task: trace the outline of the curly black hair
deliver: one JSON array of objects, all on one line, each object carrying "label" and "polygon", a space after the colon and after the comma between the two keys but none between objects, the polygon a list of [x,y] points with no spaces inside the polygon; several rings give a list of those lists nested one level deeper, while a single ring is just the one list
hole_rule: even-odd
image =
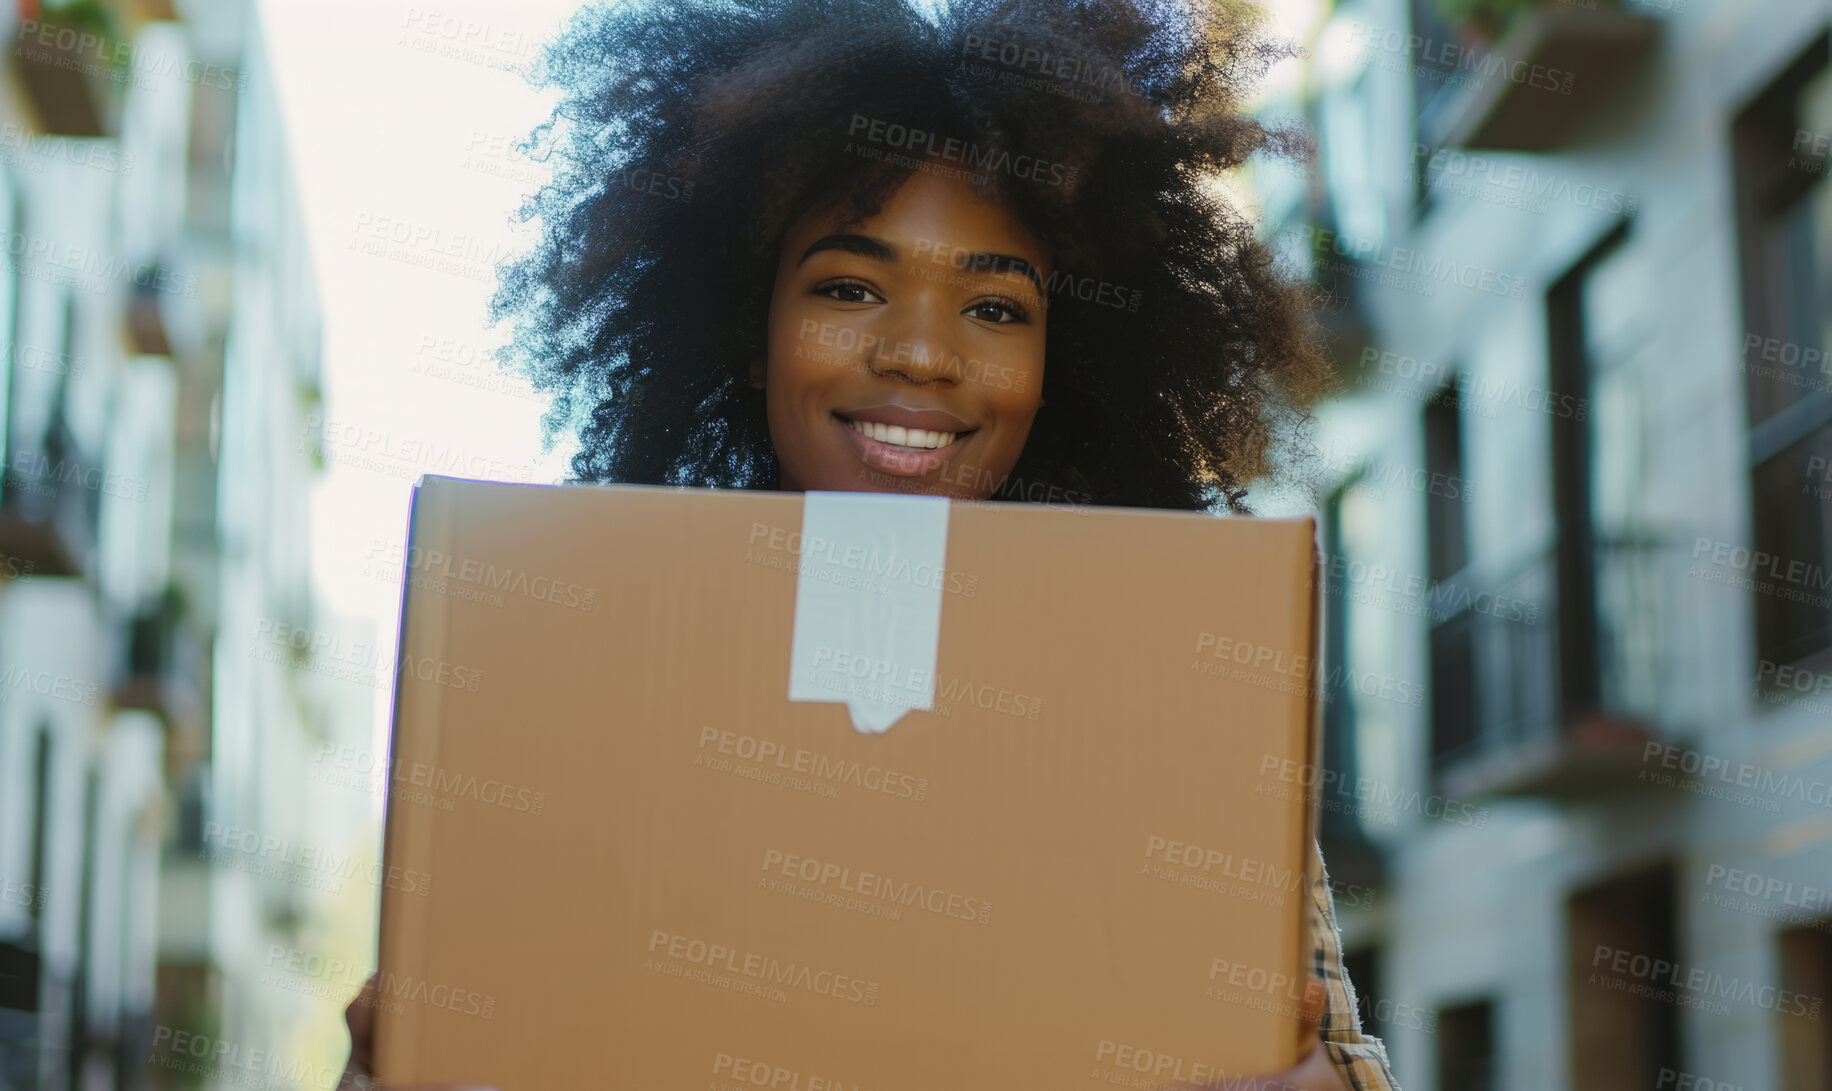
[{"label": "curly black hair", "polygon": [[[1046,482],[1101,504],[1246,511],[1245,492],[1331,380],[1305,289],[1278,267],[1247,216],[1219,196],[1214,179],[1260,150],[1293,158],[1309,153],[1302,133],[1263,125],[1242,113],[1242,99],[1271,64],[1295,51],[1263,33],[1259,9],[1222,0],[944,0],[935,8],[904,0],[648,0],[584,9],[572,16],[531,73],[536,85],[561,89],[557,108],[524,147],[554,171],[518,214],[539,221],[537,244],[502,267],[491,318],[514,320],[500,360],[552,395],[547,438],[577,432],[572,472],[581,481],[775,489],[779,483],[761,394],[747,379],[762,358],[779,241],[788,225],[816,206],[867,219],[925,157],[940,154],[970,172],[977,187],[1002,197],[1053,256],[1042,409],[1009,484]],[[1001,489],[994,498],[1023,498],[1022,488]]]}]

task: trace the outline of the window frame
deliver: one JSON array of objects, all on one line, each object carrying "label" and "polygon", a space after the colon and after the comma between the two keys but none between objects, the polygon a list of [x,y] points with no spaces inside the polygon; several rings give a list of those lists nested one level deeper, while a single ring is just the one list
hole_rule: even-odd
[{"label": "window frame", "polygon": [[[1762,504],[1764,472],[1791,450],[1832,427],[1832,380],[1783,398],[1781,388],[1749,366],[1748,345],[1757,338],[1795,344],[1801,332],[1789,328],[1776,301],[1775,246],[1770,232],[1802,202],[1823,199],[1820,188],[1832,184],[1827,175],[1832,162],[1821,156],[1817,173],[1797,166],[1790,135],[1801,130],[1797,101],[1806,85],[1832,70],[1832,32],[1830,28],[1799,53],[1733,117],[1730,134],[1744,347],[1750,544],[1753,550],[1802,530],[1802,523],[1813,518],[1818,500],[1781,506]],[[1752,656],[1755,677],[1762,677],[1761,664],[1770,661],[1811,671],[1832,669],[1832,608],[1824,608],[1818,646],[1790,652],[1788,605],[1752,586],[1754,617]],[[1832,542],[1825,542],[1818,557],[1786,558],[1832,567]]]}]

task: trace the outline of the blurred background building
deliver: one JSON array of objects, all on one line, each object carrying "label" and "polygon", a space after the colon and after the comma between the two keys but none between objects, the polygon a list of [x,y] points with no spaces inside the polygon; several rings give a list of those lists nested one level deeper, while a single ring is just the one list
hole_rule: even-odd
[{"label": "blurred background building", "polygon": [[270,945],[292,943],[316,911],[298,863],[303,765],[323,734],[307,649],[256,643],[280,627],[314,624],[304,511],[317,458],[302,437],[318,397],[316,292],[271,75],[249,5],[239,0],[20,3],[0,17],[8,47],[0,96],[0,224],[7,250],[0,278],[0,434],[5,435],[0,521],[0,1087],[201,1087],[246,1082],[250,1071],[307,1083],[310,1055],[287,1049],[300,1032],[296,995],[255,983]]},{"label": "blurred background building", "polygon": [[1329,291],[1323,319],[1347,386],[1320,419],[1330,667],[1326,776],[1317,787],[1363,1015],[1386,1040],[1407,1091],[1672,1088],[1829,1089],[1832,1079],[1832,517],[1832,188],[1825,179],[1832,120],[1827,4],[1790,0],[1327,0],[1282,6],[1310,48],[1304,71],[1267,110],[1306,116],[1321,150],[1309,174],[1262,165],[1253,177],[1279,251]]}]

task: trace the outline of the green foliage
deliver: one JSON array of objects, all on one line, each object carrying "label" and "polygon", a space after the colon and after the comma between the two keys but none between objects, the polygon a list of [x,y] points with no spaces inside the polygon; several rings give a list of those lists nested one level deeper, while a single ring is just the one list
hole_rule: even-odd
[{"label": "green foliage", "polygon": [[60,3],[46,2],[42,7],[40,21],[48,25],[58,25],[90,30],[100,35],[111,37],[119,36],[114,13],[97,0],[66,0]]}]

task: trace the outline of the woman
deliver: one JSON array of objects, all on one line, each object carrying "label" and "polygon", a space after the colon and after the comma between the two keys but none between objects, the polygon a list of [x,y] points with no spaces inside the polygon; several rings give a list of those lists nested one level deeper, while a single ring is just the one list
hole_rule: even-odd
[{"label": "woman", "polygon": [[[554,397],[549,433],[577,435],[574,474],[583,481],[798,490],[912,491],[970,500],[1031,499],[1245,512],[1245,484],[1269,470],[1276,439],[1298,425],[1329,373],[1312,339],[1304,294],[1278,275],[1248,220],[1218,197],[1211,178],[1261,148],[1290,152],[1297,142],[1234,112],[1254,79],[1287,51],[1259,38],[1250,12],[1125,0],[957,0],[931,13],[894,0],[770,0],[742,8],[713,0],[663,0],[577,14],[547,55],[543,77],[565,95],[533,146],[554,163],[554,178],[522,211],[540,222],[541,243],[505,271],[493,311],[516,331],[504,358]],[[1320,870],[1311,901],[1317,978],[1304,999],[1304,1060],[1264,1086],[1301,1089],[1392,1088],[1381,1044],[1361,1035]],[[373,984],[350,1008],[352,1086],[367,1068]]]}]

